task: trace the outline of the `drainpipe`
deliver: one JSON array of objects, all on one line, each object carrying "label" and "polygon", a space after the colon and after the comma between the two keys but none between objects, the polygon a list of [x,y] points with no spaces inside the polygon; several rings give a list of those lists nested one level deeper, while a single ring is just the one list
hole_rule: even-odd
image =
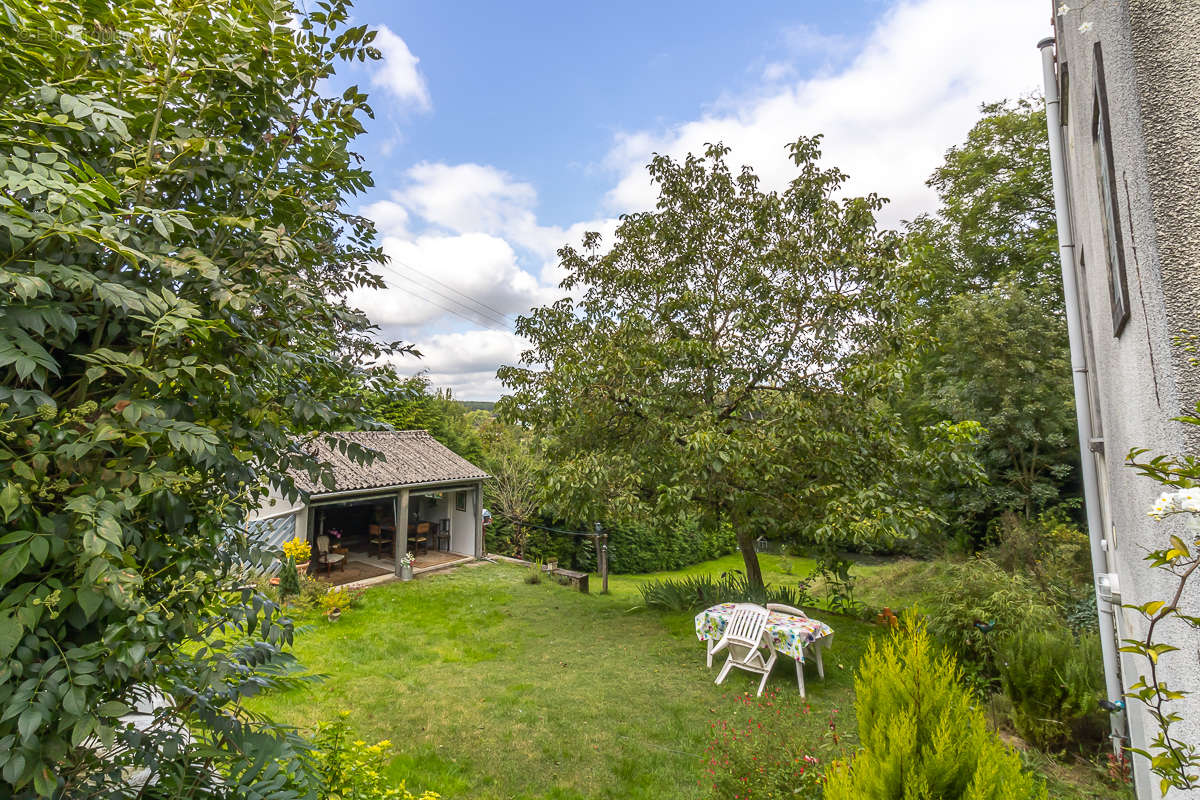
[{"label": "drainpipe", "polygon": [[[1063,145],[1060,123],[1060,103],[1055,65],[1054,37],[1039,42],[1044,75],[1046,113],[1061,267],[1069,341],[1086,515],[1097,600],[1098,617],[1108,700],[1124,709],[1124,695],[1120,675],[1113,606],[1101,593],[1101,575],[1111,585],[1100,503],[1096,462],[1090,448],[1092,437],[1090,399],[1079,297],[1075,268],[1073,234],[1064,168]],[[1116,752],[1124,738],[1124,712],[1110,714],[1112,744]]]}]

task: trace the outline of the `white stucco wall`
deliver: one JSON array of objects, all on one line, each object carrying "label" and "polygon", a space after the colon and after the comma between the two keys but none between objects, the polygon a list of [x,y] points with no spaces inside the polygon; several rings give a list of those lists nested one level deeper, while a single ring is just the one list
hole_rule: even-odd
[{"label": "white stucco wall", "polygon": [[[1200,331],[1200,115],[1200,3],[1171,0],[1113,0],[1088,4],[1057,19],[1057,58],[1069,68],[1069,94],[1064,99],[1066,147],[1080,290],[1085,296],[1084,322],[1090,341],[1088,364],[1102,452],[1099,456],[1110,566],[1120,577],[1123,603],[1168,599],[1175,585],[1171,577],[1144,564],[1145,550],[1159,548],[1181,526],[1155,522],[1145,515],[1161,488],[1124,464],[1130,449],[1144,446],[1156,453],[1197,452],[1194,432],[1172,419],[1191,410],[1200,398],[1200,381],[1186,354],[1170,341],[1184,329]],[[1101,202],[1092,137],[1094,70],[1094,43],[1101,43],[1110,122],[1119,219],[1129,290],[1130,317],[1119,336],[1114,336]],[[1195,693],[1175,705],[1186,719],[1174,730],[1189,742],[1200,743],[1200,636],[1177,625],[1164,633],[1182,652],[1164,656],[1160,668],[1171,687]],[[1134,746],[1143,747],[1155,728],[1147,716],[1133,702],[1129,722]],[[1139,798],[1159,797],[1157,783],[1140,759],[1135,764]],[[1119,611],[1118,639],[1139,636],[1144,624],[1135,612]],[[1146,671],[1144,660],[1122,656],[1123,683],[1127,687]],[[1199,586],[1183,601],[1188,613],[1200,613]],[[1172,792],[1169,797],[1197,796],[1198,792]]]}]

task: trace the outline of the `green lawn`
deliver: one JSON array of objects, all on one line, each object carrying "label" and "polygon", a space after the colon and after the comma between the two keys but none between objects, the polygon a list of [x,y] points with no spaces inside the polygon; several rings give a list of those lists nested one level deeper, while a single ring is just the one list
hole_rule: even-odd
[{"label": "green lawn", "polygon": [[[713,685],[717,667],[706,669],[703,645],[694,637],[691,614],[638,609],[637,585],[649,576],[612,576],[609,596],[599,595],[599,580],[593,575],[594,594],[584,595],[553,583],[526,584],[524,569],[506,564],[483,564],[413,581],[373,587],[337,623],[302,614],[294,651],[303,664],[327,677],[307,690],[278,693],[254,700],[252,707],[306,730],[346,709],[359,735],[366,740],[391,739],[398,753],[390,768],[395,779],[406,779],[411,789],[434,789],[449,798],[644,798],[658,800],[707,797],[703,758],[712,737],[711,726],[746,713],[738,698],[755,687],[754,677],[735,670],[722,687]],[[853,671],[870,635],[879,629],[855,620],[821,613],[836,631],[823,682],[808,667],[808,704],[800,701],[791,662],[780,661],[768,687],[778,690],[767,725],[775,735],[796,742],[817,742],[835,708],[843,733],[853,729]],[[812,563],[793,558],[795,577],[781,574],[777,557],[766,556],[762,561],[767,581],[791,581],[809,571]],[[736,555],[670,574],[718,572],[741,565]],[[1056,797],[1110,797],[1063,790]],[[870,567],[862,574],[874,575],[887,567]]]}]

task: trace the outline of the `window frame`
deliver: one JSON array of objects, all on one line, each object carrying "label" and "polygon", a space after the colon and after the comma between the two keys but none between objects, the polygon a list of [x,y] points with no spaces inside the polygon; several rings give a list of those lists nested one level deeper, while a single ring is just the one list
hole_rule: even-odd
[{"label": "window frame", "polygon": [[1130,307],[1127,274],[1121,230],[1117,187],[1111,136],[1111,119],[1108,106],[1101,45],[1097,42],[1094,46],[1093,117],[1091,127],[1091,135],[1097,179],[1101,221],[1106,252],[1114,337],[1119,337],[1130,316]]}]

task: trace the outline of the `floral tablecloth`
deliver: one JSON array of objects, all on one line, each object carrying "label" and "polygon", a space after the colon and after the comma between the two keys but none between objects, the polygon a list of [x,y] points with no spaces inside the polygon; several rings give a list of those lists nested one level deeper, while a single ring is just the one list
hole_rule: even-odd
[{"label": "floral tablecloth", "polygon": [[[795,616],[771,610],[766,628],[776,651],[800,662],[804,662],[804,647],[823,637],[832,635],[833,631],[827,624],[811,618]],[[709,608],[695,616],[695,630],[699,640],[719,641],[735,607],[734,603],[724,603]]]}]

